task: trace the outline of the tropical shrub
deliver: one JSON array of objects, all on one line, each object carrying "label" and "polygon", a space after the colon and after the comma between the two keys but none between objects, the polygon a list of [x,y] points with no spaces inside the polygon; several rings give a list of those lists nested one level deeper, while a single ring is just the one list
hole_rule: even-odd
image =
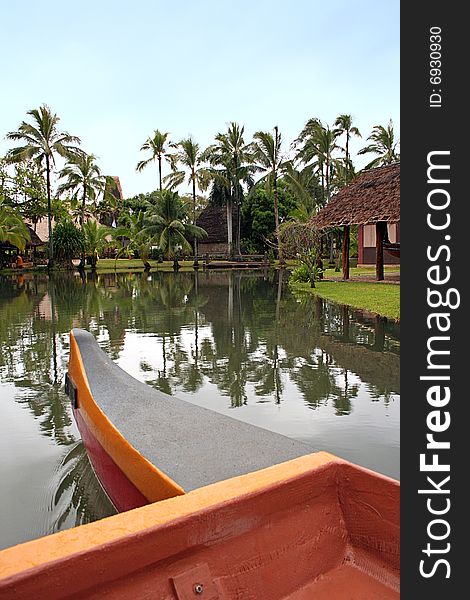
[{"label": "tropical shrub", "polygon": [[309,283],[309,274],[308,270],[307,265],[301,264],[293,270],[290,277],[289,281],[293,282],[302,283]]},{"label": "tropical shrub", "polygon": [[311,288],[315,287],[315,281],[322,278],[323,271],[319,264],[317,252],[313,249],[310,249],[297,256],[301,264],[293,270],[289,282],[295,282],[310,283]]},{"label": "tropical shrub", "polygon": [[16,211],[9,206],[0,201],[0,242],[7,242],[17,247],[20,251],[24,250],[27,242],[30,238],[29,232],[22,219]]},{"label": "tropical shrub", "polygon": [[72,259],[80,257],[85,249],[85,238],[83,232],[75,226],[73,222],[69,219],[65,219],[56,224],[53,230],[52,237],[55,257],[60,265],[68,269],[73,269]]},{"label": "tropical shrub", "polygon": [[100,226],[96,221],[91,220],[84,223],[82,231],[84,236],[84,249],[87,255],[87,259],[93,270],[96,269],[96,265],[100,254],[112,243],[107,240],[107,237],[110,233],[110,229],[104,226]]},{"label": "tropical shrub", "polygon": [[284,258],[297,259],[304,253],[312,249],[316,252],[319,250],[320,241],[321,237],[319,232],[314,228],[307,224],[290,221],[281,225],[280,232],[280,241]]}]

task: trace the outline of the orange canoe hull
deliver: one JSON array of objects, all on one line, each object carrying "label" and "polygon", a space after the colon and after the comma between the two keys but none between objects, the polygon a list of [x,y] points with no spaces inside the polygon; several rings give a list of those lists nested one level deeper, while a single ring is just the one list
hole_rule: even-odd
[{"label": "orange canoe hull", "polygon": [[323,453],[317,453],[226,481],[220,482],[195,491],[9,549],[0,553],[0,598],[34,599],[88,599],[109,598],[186,600],[191,598],[236,599],[302,600],[308,598],[362,600],[398,598],[399,562],[399,483]]}]

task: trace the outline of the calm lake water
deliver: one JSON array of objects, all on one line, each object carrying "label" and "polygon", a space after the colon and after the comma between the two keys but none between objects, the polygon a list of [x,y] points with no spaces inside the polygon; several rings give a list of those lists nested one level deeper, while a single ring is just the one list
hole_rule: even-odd
[{"label": "calm lake water", "polygon": [[60,275],[51,280],[44,275],[0,277],[0,548],[106,516],[115,512],[95,478],[80,440],[63,387],[69,352],[69,329],[78,326],[92,331],[105,351],[131,375],[162,391],[243,420],[298,439],[352,461],[394,477],[399,477],[399,325],[306,295],[295,296],[287,289],[287,274],[270,272],[208,272],[197,273],[105,274],[86,277]]}]

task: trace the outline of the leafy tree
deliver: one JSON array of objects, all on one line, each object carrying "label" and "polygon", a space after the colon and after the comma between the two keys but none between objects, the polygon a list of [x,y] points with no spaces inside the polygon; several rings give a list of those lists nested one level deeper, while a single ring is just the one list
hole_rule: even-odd
[{"label": "leafy tree", "polygon": [[140,151],[150,151],[151,155],[148,159],[139,161],[136,168],[137,171],[142,171],[147,165],[156,160],[158,164],[159,180],[159,189],[162,190],[162,159],[165,158],[171,162],[171,156],[168,152],[168,149],[174,145],[168,141],[169,132],[163,133],[156,129],[153,136],[148,138],[141,147]]},{"label": "leafy tree", "polygon": [[35,162],[30,160],[15,164],[15,174],[13,178],[14,194],[14,204],[24,218],[29,220],[33,225],[35,232],[37,224],[43,217],[47,216],[48,211],[47,202],[47,191],[43,173],[40,166]]},{"label": "leafy tree", "polygon": [[106,179],[102,174],[96,162],[96,157],[92,154],[81,153],[75,156],[70,157],[67,164],[60,172],[60,178],[65,179],[58,189],[58,193],[70,192],[73,198],[80,198],[81,204],[80,224],[83,229],[85,221],[85,212],[88,199],[95,202],[99,194],[104,194]]},{"label": "leafy tree", "polygon": [[27,242],[29,241],[30,237],[28,230],[19,214],[11,207],[6,205],[0,200],[0,242],[7,242],[17,247],[20,251],[24,251]]},{"label": "leafy tree", "polygon": [[312,249],[316,251],[319,249],[321,236],[319,232],[308,224],[302,223],[297,223],[292,221],[286,223],[281,226],[281,242],[283,245],[283,249],[286,257],[291,258],[298,258],[304,253]]},{"label": "leafy tree", "polygon": [[10,201],[11,189],[11,177],[8,172],[8,161],[4,158],[0,158],[0,201]]},{"label": "leafy tree", "polygon": [[[271,246],[274,237],[277,246],[278,240],[276,234],[276,226],[274,209],[271,195],[267,189],[267,182],[256,186],[246,198],[242,210],[245,234],[257,247],[261,252],[266,248],[266,244],[271,240]],[[287,219],[296,206],[296,199],[290,191],[285,181],[281,179],[277,181],[278,212],[279,218],[281,222]]]},{"label": "leafy tree", "polygon": [[127,212],[131,211],[134,213],[148,210],[150,205],[155,206],[157,202],[158,196],[160,192],[156,190],[151,192],[138,194],[130,198],[125,199],[122,206],[124,215]]},{"label": "leafy tree", "polygon": [[77,228],[70,219],[64,219],[56,224],[53,231],[53,240],[56,256],[59,263],[64,267],[68,269],[73,269],[72,259],[79,257],[83,252],[85,245],[85,241],[83,231]]},{"label": "leafy tree", "polygon": [[17,131],[9,132],[6,138],[12,141],[21,141],[25,144],[12,149],[7,153],[7,161],[14,163],[34,158],[39,164],[45,165],[48,211],[49,251],[49,267],[53,267],[54,257],[54,249],[52,231],[52,206],[51,173],[55,163],[55,154],[68,158],[72,155],[81,152],[74,144],[80,144],[80,138],[58,130],[59,117],[45,104],[38,109],[29,110],[27,114],[32,117],[33,125],[23,120]]},{"label": "leafy tree", "polygon": [[399,144],[398,141],[395,141],[394,129],[392,120],[390,119],[386,128],[381,125],[374,126],[371,134],[367,139],[372,141],[372,143],[361,149],[357,154],[362,155],[372,153],[379,155],[366,166],[365,169],[373,168],[378,166],[391,164],[400,160],[400,155],[396,152]]}]

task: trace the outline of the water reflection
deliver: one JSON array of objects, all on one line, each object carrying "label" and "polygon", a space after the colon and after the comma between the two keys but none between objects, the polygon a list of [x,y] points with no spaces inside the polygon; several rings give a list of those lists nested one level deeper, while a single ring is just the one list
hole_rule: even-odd
[{"label": "water reflection", "polygon": [[[62,384],[67,365],[69,347],[68,332],[73,326],[90,329],[106,352],[133,375],[168,394],[176,394],[188,400],[298,438],[394,476],[398,475],[398,425],[399,371],[399,325],[308,295],[293,296],[287,287],[287,274],[270,272],[205,272],[193,273],[109,273],[84,275],[62,274],[51,277],[28,274],[16,277],[0,277],[0,372],[3,386],[13,386],[15,404],[28,411],[40,436],[47,438],[57,451],[50,460],[49,501],[44,507],[46,525],[36,535],[109,515],[112,509],[97,483],[79,440]],[[3,392],[0,410],[4,411]]]},{"label": "water reflection", "polygon": [[55,520],[52,527],[53,532],[62,529],[68,524],[68,520],[72,519],[71,525],[76,526],[83,523],[91,522],[114,513],[114,508],[108,498],[102,491],[87,456],[86,451],[81,441],[74,443],[64,456],[59,465],[57,487],[53,496],[53,503],[55,515]]}]

